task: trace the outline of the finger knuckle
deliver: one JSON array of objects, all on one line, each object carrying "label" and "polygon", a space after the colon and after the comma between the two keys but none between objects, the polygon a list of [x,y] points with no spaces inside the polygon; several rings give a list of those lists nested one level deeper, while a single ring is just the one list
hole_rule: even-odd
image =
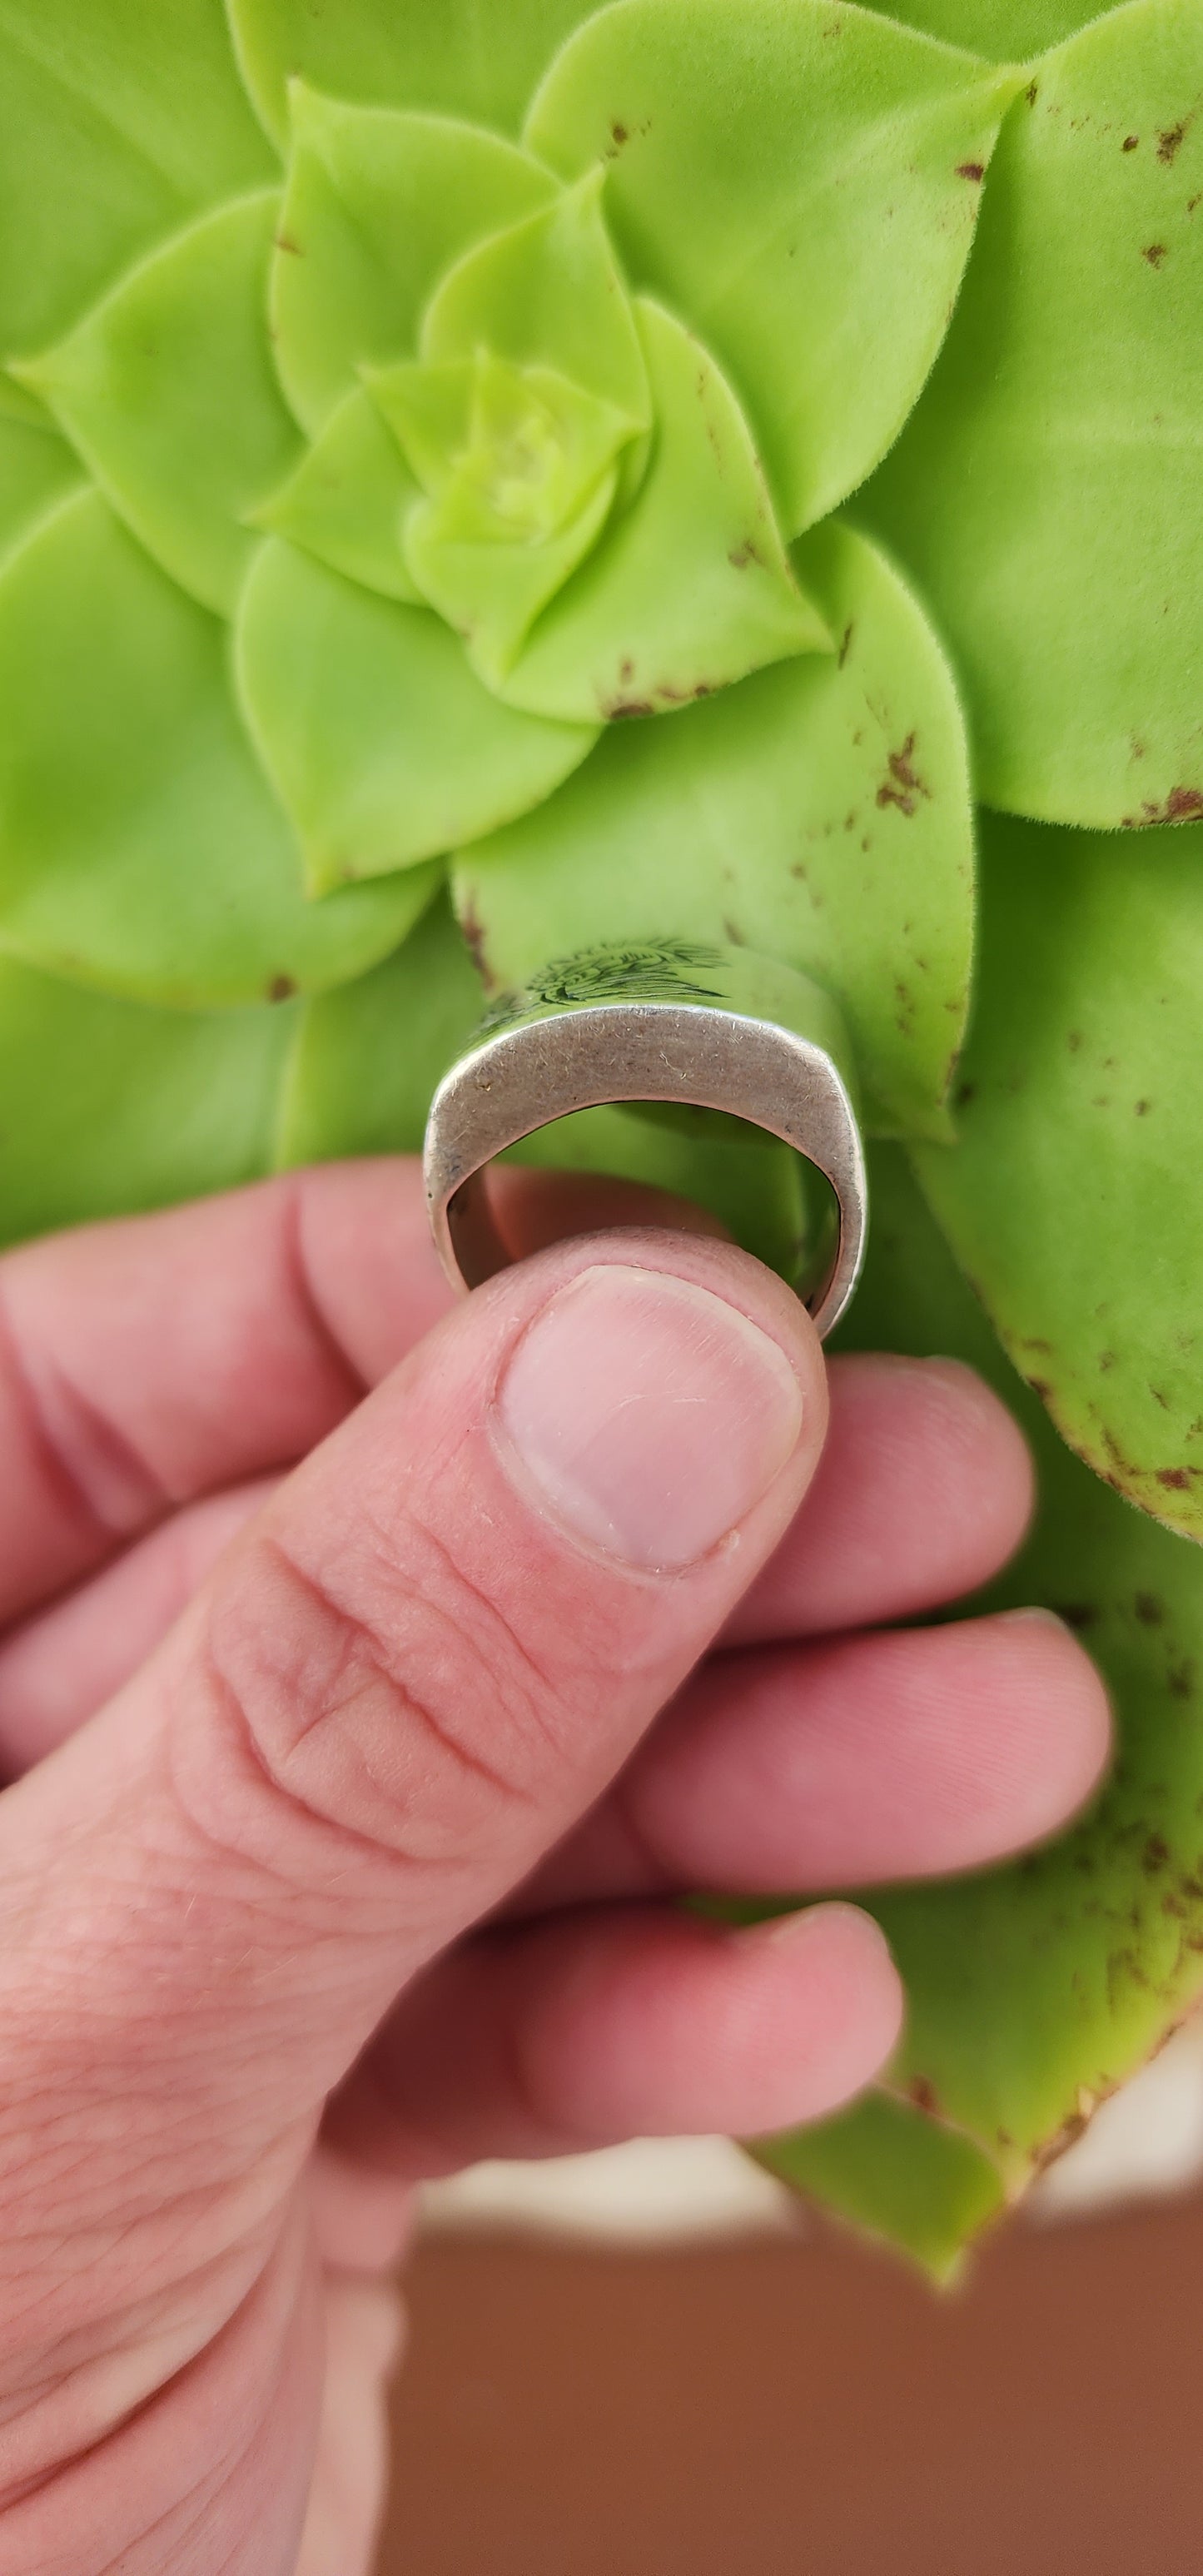
[{"label": "finger knuckle", "polygon": [[494,1828],[499,1808],[530,1805],[563,1732],[557,1687],[541,1670],[503,1613],[435,1532],[414,1525],[401,1552],[393,1535],[374,1540],[359,1524],[354,1567],[318,1570],[273,1534],[259,1533],[244,1552],[242,1582],[213,1596],[202,1644],[209,1722],[223,1737],[228,1768],[286,1810],[305,1839],[334,1836],[335,1864],[349,1841],[406,1861],[436,1862],[471,1850],[475,1831]]}]

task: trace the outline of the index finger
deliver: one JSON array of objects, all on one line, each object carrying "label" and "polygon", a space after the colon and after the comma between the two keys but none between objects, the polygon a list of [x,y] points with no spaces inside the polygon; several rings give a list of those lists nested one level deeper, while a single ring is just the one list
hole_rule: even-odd
[{"label": "index finger", "polygon": [[0,1618],[9,1620],[55,1593],[182,1502],[291,1463],[326,1435],[445,1310],[450,1297],[428,1237],[419,1165],[400,1157],[313,1168],[162,1214],[89,1226],[19,1248],[0,1259]]},{"label": "index finger", "polygon": [[[429,1237],[420,1165],[401,1156],[313,1167],[165,1213],[82,1227],[0,1257],[0,1625],[34,1608],[181,1505],[294,1464],[415,1346],[452,1301]],[[634,1222],[715,1231],[712,1222],[660,1192],[602,1176],[499,1171],[501,1229],[517,1255],[566,1236]]]}]

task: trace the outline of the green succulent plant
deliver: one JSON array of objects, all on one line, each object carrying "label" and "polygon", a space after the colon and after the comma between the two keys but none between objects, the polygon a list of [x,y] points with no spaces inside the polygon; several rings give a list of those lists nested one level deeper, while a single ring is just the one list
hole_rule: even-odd
[{"label": "green succulent plant", "polygon": [[[1203,1410],[1203,1200],[1197,1182],[1203,1012],[1203,0],[901,0],[892,14],[811,0],[225,0],[0,0],[0,1083],[2,1237],[221,1188],[314,1157],[417,1146],[433,1085],[489,998],[600,939],[740,942],[803,970],[843,1014],[875,1157],[872,1259],[844,1339],[972,1357],[1020,1412],[1043,1466],[1041,1520],[998,1598],[1043,1598],[1081,1626],[1117,1697],[1122,1754],[1102,1801],[1055,1849],[955,1884],[890,1892],[879,1906],[910,1986],[911,2025],[889,2083],[842,2118],[761,2151],[780,2172],[941,2271],[1191,2006],[1203,1979]],[[798,1168],[787,1155],[611,1110],[568,1122],[529,1151],[692,1189],[784,1268],[803,1218]]]}]

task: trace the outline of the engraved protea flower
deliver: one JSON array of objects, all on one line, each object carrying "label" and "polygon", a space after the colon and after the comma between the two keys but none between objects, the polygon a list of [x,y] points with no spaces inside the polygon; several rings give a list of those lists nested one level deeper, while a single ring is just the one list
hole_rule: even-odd
[{"label": "engraved protea flower", "polygon": [[[939,2265],[1183,2010],[1200,1986],[1202,1745],[1190,1706],[1203,1657],[1203,1402],[1197,1149],[1203,937],[1203,0],[1136,0],[1093,19],[1084,0],[901,0],[892,14],[815,0],[371,0],[5,0],[0,12],[0,1231],[5,1235],[214,1188],[314,1156],[415,1145],[434,1083],[492,995],[542,990],[582,955],[699,956],[742,942],[800,969],[839,1006],[876,1155],[876,1249],[853,1327],[861,1339],[970,1352],[1022,1409],[1045,1460],[1046,1509],[1015,1584],[1086,1621],[1123,1709],[1126,1759],[1099,1813],[1035,1864],[883,1904],[913,1995],[899,2084],[777,2162]],[[797,1168],[783,1152],[607,1110],[530,1149],[695,1189],[772,1259],[803,1222]]]}]

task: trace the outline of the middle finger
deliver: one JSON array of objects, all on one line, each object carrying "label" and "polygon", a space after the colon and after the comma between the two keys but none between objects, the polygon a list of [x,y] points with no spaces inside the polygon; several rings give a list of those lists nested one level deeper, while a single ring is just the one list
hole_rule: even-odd
[{"label": "middle finger", "polygon": [[766,1893],[827,1891],[960,1871],[1001,1859],[1060,1828],[1096,1787],[1110,1751],[1110,1711],[1102,1679],[1069,1631],[1046,1611],[1026,1611],[970,1620],[939,1628],[870,1634],[715,1657],[694,1676],[634,1757],[610,1794],[519,1893],[514,1909],[535,1913],[551,1906],[695,1888]]}]

